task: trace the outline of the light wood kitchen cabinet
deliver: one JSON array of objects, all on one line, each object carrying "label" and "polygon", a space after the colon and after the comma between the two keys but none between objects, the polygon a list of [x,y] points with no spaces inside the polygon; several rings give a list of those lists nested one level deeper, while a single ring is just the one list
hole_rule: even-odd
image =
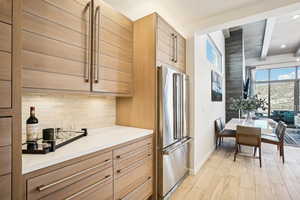
[{"label": "light wood kitchen cabinet", "polygon": [[23,19],[23,87],[27,88],[44,89],[52,89],[76,91],[90,91],[90,83],[91,79],[90,75],[91,43],[91,33],[92,35],[91,24],[92,6],[91,1],[85,0],[80,1],[72,0],[68,1],[50,0],[24,0]]},{"label": "light wood kitchen cabinet", "polygon": [[73,0],[68,1],[52,0],[30,0],[24,1],[23,24],[23,88],[58,90],[88,92],[99,92],[123,96],[122,95],[131,95],[131,83],[132,75],[131,71],[132,59],[132,36],[132,22],[100,0],[85,0],[81,1]]},{"label": "light wood kitchen cabinet", "polygon": [[21,181],[21,137],[20,133],[21,125],[20,121],[21,113],[20,109],[21,107],[21,60],[21,14],[22,10],[21,5],[21,0],[0,0],[0,186],[1,190],[0,195],[0,200],[16,200],[21,198],[21,185],[19,184]]},{"label": "light wood kitchen cabinet", "polygon": [[[167,65],[182,72],[186,72],[185,61],[185,49],[186,41],[180,34],[156,13],[154,13],[135,21],[133,30],[134,34],[134,40],[133,51],[134,55],[133,68],[133,88],[134,94],[132,98],[117,98],[117,125],[132,126],[140,128],[153,129],[156,135],[152,145],[153,152],[157,152],[156,148],[158,139],[157,120],[158,113],[157,112],[157,93],[157,67],[163,65]],[[144,186],[132,193],[132,195],[140,195],[139,191],[142,191],[149,186],[148,184],[152,183],[153,189],[153,199],[158,199],[157,190],[157,157],[158,157],[157,153],[153,153],[153,170],[154,176],[149,182],[145,182]],[[123,162],[125,163],[131,161],[129,160]],[[136,157],[139,157],[138,152]]]},{"label": "light wood kitchen cabinet", "polygon": [[95,92],[115,93],[124,94],[131,94],[132,74],[131,67],[132,69],[133,55],[133,22],[121,14],[112,9],[112,8],[99,0],[94,0],[94,39],[94,50],[95,52],[93,62],[93,78],[92,91]]},{"label": "light wood kitchen cabinet", "polygon": [[149,136],[124,144],[77,158],[46,168],[24,175],[24,199],[31,200],[39,199],[46,200],[58,200],[62,199],[75,200],[79,200],[83,199],[94,200],[145,200],[151,196],[153,191],[152,186],[153,175],[152,142],[152,137]]},{"label": "light wood kitchen cabinet", "polygon": [[1,176],[0,179],[0,189],[1,187],[0,198],[2,200],[11,200],[11,181],[12,183],[11,178],[11,174],[7,174],[9,175]]},{"label": "light wood kitchen cabinet", "polygon": [[[12,30],[12,25],[6,23],[7,21],[11,22],[11,18],[8,18],[8,16],[1,16],[0,14],[0,60],[1,58],[0,67],[0,97],[1,95],[0,102],[0,109],[3,108],[11,108],[12,104],[11,105],[12,85],[12,79],[11,72],[12,68],[11,64],[12,46],[11,48]],[[6,1],[2,3],[5,4],[5,6],[0,4],[0,11],[4,9],[9,9],[4,7],[7,6],[6,4],[10,4]]]},{"label": "light wood kitchen cabinet", "polygon": [[100,183],[96,185],[95,184],[99,182],[103,183],[107,181],[112,179],[112,152],[101,154],[73,165],[70,165],[60,169],[44,174],[40,176],[31,178],[27,180],[27,195],[28,199],[63,199],[71,196],[73,197],[81,195],[83,193],[77,194],[88,186],[92,189],[94,184],[95,186],[100,185]]},{"label": "light wood kitchen cabinet", "polygon": [[185,72],[186,47],[186,42],[183,36],[182,36],[172,27],[163,19],[158,15],[156,13],[157,23],[156,27],[157,37],[157,65],[163,65],[165,64],[170,65],[174,67],[183,72]]}]

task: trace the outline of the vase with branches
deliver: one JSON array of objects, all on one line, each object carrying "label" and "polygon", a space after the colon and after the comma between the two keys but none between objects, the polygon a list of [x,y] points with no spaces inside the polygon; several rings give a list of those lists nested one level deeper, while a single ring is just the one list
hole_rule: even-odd
[{"label": "vase with branches", "polygon": [[232,105],[231,103],[230,108],[230,110],[237,111],[239,112],[239,119],[241,116],[241,112],[246,112],[247,114],[247,120],[251,119],[250,118],[250,112],[256,111],[259,109],[266,110],[268,105],[268,104],[265,98],[261,98],[257,96],[259,95],[255,95],[245,99],[245,98],[242,97],[238,98],[231,98]]}]

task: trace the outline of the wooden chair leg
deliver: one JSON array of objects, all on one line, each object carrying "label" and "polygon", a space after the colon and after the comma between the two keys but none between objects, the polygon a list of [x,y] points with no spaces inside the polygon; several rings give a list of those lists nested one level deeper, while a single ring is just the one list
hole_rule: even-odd
[{"label": "wooden chair leg", "polygon": [[282,150],[281,145],[282,144],[278,145],[279,149],[280,158],[282,155]]},{"label": "wooden chair leg", "polygon": [[234,159],[234,163],[236,160],[236,156],[238,152],[238,144],[236,142],[235,148]]},{"label": "wooden chair leg", "polygon": [[217,151],[218,145],[218,141],[219,137],[216,137],[216,147],[215,147]]},{"label": "wooden chair leg", "polygon": [[284,144],[282,144],[281,147],[281,153],[283,164],[285,163],[284,150]]},{"label": "wooden chair leg", "polygon": [[219,140],[219,146],[221,146],[222,137],[220,137]]},{"label": "wooden chair leg", "polygon": [[241,145],[239,143],[238,148],[239,152],[241,152]]},{"label": "wooden chair leg", "polygon": [[262,167],[261,156],[261,146],[259,146],[259,156],[260,168]]},{"label": "wooden chair leg", "polygon": [[256,155],[257,147],[254,147],[254,156],[253,154],[254,158]]}]

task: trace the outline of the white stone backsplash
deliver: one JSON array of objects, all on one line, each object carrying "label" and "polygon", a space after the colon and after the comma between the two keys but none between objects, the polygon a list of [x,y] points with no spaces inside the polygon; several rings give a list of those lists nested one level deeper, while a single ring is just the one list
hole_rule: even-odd
[{"label": "white stone backsplash", "polygon": [[29,116],[30,110],[30,106],[34,106],[36,110],[36,116],[39,121],[39,131],[41,134],[42,128],[58,127],[66,129],[95,128],[109,127],[115,125],[116,119],[116,101],[115,97],[102,97],[85,94],[57,94],[27,93],[22,93],[22,135],[23,141],[26,140],[26,121]]}]

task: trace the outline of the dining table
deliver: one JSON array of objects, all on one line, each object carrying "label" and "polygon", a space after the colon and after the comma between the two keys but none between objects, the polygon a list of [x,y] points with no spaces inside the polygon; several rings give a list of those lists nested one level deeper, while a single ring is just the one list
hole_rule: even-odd
[{"label": "dining table", "polygon": [[245,126],[250,127],[261,128],[261,132],[265,134],[271,134],[276,126],[277,124],[277,122],[272,119],[268,118],[250,119],[245,119],[233,118],[225,124],[225,129],[232,130],[234,130],[234,132],[237,128],[237,126]]}]

